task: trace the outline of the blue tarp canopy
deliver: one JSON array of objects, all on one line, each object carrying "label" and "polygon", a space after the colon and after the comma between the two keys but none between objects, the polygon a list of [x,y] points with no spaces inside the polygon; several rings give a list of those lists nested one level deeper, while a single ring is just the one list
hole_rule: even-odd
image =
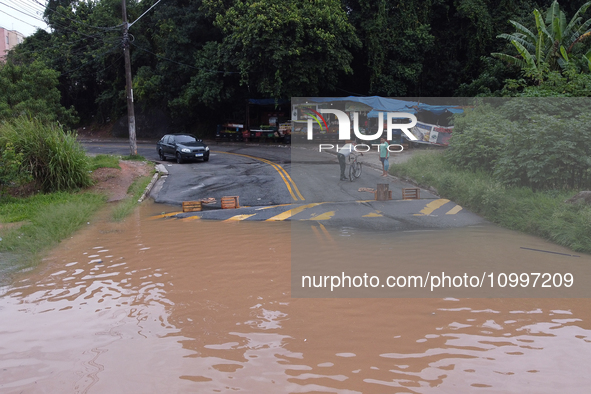
[{"label": "blue tarp canopy", "polygon": [[380,97],[379,96],[365,97],[350,96],[348,97],[321,97],[305,98],[307,102],[321,103],[339,101],[346,101],[362,103],[374,109],[368,113],[367,117],[377,117],[377,112],[405,112],[415,114],[420,111],[427,111],[438,115],[445,112],[458,113],[462,113],[464,110],[453,105],[430,105],[413,101],[409,101],[397,99]]}]

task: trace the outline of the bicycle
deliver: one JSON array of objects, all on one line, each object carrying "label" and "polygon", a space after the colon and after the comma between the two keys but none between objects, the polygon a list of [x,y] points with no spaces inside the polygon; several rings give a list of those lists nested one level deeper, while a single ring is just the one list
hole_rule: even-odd
[{"label": "bicycle", "polygon": [[351,154],[349,157],[350,164],[349,167],[349,179],[352,183],[357,177],[358,179],[361,175],[362,171],[362,163],[357,160],[358,156],[359,155]]}]

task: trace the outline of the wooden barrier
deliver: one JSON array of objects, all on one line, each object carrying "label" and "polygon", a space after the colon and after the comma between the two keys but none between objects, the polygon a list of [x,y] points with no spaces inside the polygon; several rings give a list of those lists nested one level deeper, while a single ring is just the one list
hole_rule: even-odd
[{"label": "wooden barrier", "polygon": [[402,196],[403,200],[418,199],[420,199],[420,189],[418,188],[403,188],[402,191]]},{"label": "wooden barrier", "polygon": [[237,196],[228,196],[226,197],[222,197],[221,200],[221,205],[222,209],[234,209],[239,208],[239,197]]},{"label": "wooden barrier", "polygon": [[182,202],[182,206],[183,212],[190,212],[201,211],[202,209],[202,202],[200,201],[184,201],[186,202]]}]

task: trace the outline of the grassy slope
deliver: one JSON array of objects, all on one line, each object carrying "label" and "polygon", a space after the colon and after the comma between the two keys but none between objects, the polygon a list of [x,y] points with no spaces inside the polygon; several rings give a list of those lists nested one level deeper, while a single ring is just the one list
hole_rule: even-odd
[{"label": "grassy slope", "polygon": [[[89,221],[98,210],[105,205],[107,199],[105,195],[83,192],[76,193],[64,192],[46,193],[24,198],[15,198],[7,196],[0,198],[0,223],[9,223],[24,222],[20,227],[0,230],[0,279],[3,271],[14,271],[27,266],[35,265],[39,260],[39,254],[55,246],[62,240],[68,237]],[[150,177],[140,177],[130,187],[128,192],[132,195],[114,207],[112,217],[116,220],[122,220],[134,210],[137,205],[137,201],[150,181]],[[99,155],[90,159],[91,168],[95,169],[103,167],[118,168],[119,158],[114,156]]]},{"label": "grassy slope", "polygon": [[539,236],[570,248],[575,251],[591,253],[591,207],[580,204],[565,204],[564,200],[573,196],[576,192],[552,191],[534,193],[530,188],[505,187],[487,174],[454,168],[446,163],[441,152],[426,152],[417,154],[406,163],[391,166],[389,172],[394,175],[411,178],[421,185],[435,187],[441,196],[449,199],[484,217],[488,220],[507,228]]}]

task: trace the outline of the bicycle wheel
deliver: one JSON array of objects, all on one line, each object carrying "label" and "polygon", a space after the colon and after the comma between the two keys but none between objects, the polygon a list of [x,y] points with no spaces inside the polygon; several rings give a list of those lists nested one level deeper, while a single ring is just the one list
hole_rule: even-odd
[{"label": "bicycle wheel", "polygon": [[356,162],[353,170],[354,174],[355,177],[358,178],[361,176],[362,170],[362,164],[358,162]]},{"label": "bicycle wheel", "polygon": [[349,179],[352,183],[355,179],[354,172],[355,174],[354,167],[355,163],[354,162],[350,164],[349,169]]}]

